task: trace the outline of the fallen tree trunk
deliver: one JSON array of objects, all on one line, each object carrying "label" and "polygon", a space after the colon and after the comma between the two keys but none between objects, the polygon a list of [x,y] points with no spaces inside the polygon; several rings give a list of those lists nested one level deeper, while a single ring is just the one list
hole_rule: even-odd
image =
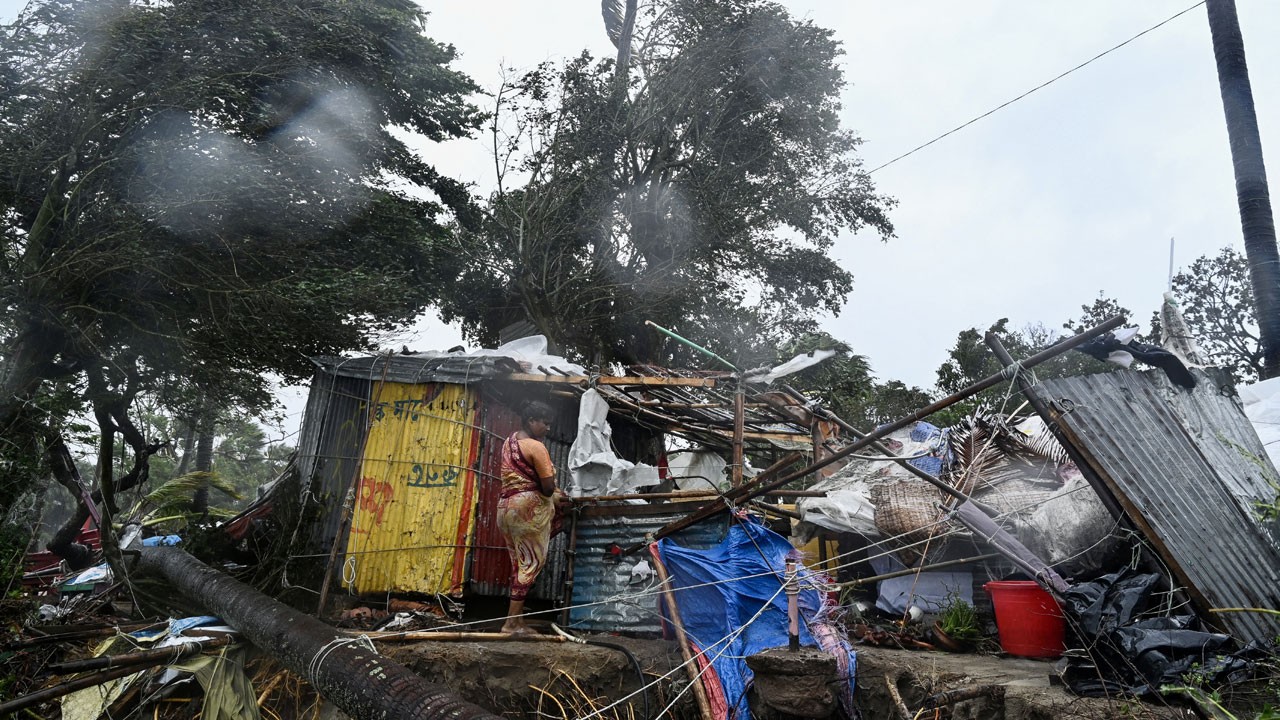
[{"label": "fallen tree trunk", "polygon": [[459,720],[497,720],[497,716],[456,696],[444,686],[426,681],[406,668],[361,645],[356,639],[344,637],[323,622],[297,611],[204,564],[183,551],[170,547],[141,547],[139,569],[164,576],[173,587],[225,621],[250,642],[311,683],[317,691],[354,720],[418,720],[424,718]]}]

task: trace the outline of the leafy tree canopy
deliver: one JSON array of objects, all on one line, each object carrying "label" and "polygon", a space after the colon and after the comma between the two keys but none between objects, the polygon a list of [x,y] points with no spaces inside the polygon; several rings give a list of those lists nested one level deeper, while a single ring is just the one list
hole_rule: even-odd
[{"label": "leafy tree canopy", "polygon": [[559,66],[543,65],[500,88],[492,127],[498,182],[479,231],[463,235],[454,260],[462,282],[443,306],[446,319],[460,321],[471,338],[491,343],[502,326],[526,318],[565,349],[591,360],[674,362],[681,350],[642,325],[647,318],[710,344],[742,349],[760,328],[810,329],[817,314],[838,312],[851,287],[852,275],[826,255],[836,234],[870,227],[886,238],[893,233],[886,212],[892,201],[876,193],[855,152],[860,140],[839,124],[840,46],[829,31],[791,17],[779,4],[762,0],[661,0],[641,5],[635,27],[633,57],[620,73],[613,59],[598,61],[586,54]]},{"label": "leafy tree canopy", "polygon": [[[1264,362],[1256,317],[1253,291],[1246,259],[1242,253],[1229,246],[1224,248],[1215,256],[1200,256],[1189,267],[1173,277],[1173,292],[1186,323],[1209,361],[1227,370],[1236,382],[1254,382],[1263,378]],[[1158,329],[1158,316],[1152,323]]]},{"label": "leafy tree canopy", "polygon": [[[131,433],[127,407],[140,392],[155,392],[173,407],[204,397],[260,408],[270,401],[265,370],[296,378],[309,374],[308,355],[368,346],[375,333],[413,319],[431,299],[433,261],[452,218],[469,221],[467,193],[413,153],[401,138],[407,133],[439,141],[468,134],[481,118],[465,98],[476,89],[468,78],[449,68],[455,50],[423,35],[425,13],[405,0],[320,0],[304,4],[251,0],[132,1],[34,0],[15,22],[0,29],[0,321],[0,430],[33,441],[6,445],[4,453],[28,452],[77,400],[91,404],[107,441],[117,428],[138,452],[141,433]],[[46,400],[55,389],[70,400],[60,406]],[[41,403],[51,414],[33,417],[29,410]]]}]

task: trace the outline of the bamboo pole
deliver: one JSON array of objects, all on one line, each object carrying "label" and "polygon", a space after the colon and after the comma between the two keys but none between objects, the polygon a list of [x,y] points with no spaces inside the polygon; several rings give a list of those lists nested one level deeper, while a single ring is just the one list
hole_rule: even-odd
[{"label": "bamboo pole", "polygon": [[550,642],[554,643],[565,642],[565,638],[561,636],[529,633],[517,634],[494,632],[413,631],[409,632],[370,632],[348,631],[346,635],[357,636],[366,636],[373,640],[383,642],[412,642],[425,641],[448,642],[504,642],[508,641],[525,642]]},{"label": "bamboo pole", "polygon": [[[592,503],[634,500],[660,500],[703,499],[719,497],[721,493],[708,490],[689,490],[657,493],[642,493],[573,497],[574,503],[579,505]],[[767,497],[790,498],[811,497],[820,498],[827,497],[827,491],[798,491],[778,490],[763,494]]]},{"label": "bamboo pole", "polygon": [[112,669],[73,679],[11,700],[0,704],[0,718],[10,713],[61,697],[82,689],[93,687],[144,671],[150,667],[167,663],[165,658],[151,660],[149,663]]},{"label": "bamboo pole", "polygon": [[147,664],[156,659],[164,660],[168,663],[210,649],[224,646],[234,642],[232,635],[226,635],[207,640],[195,641],[163,648],[158,648],[137,652],[102,656],[75,661],[51,664],[46,668],[51,673],[62,674],[143,664]]},{"label": "bamboo pole", "polygon": [[670,617],[699,709],[702,720],[714,720],[714,716],[694,658],[674,596],[668,572],[655,545],[651,545],[651,555],[654,561],[654,567],[661,584],[663,597],[670,614]]},{"label": "bamboo pole", "polygon": [[[830,464],[846,457],[896,431],[1015,376],[1012,368],[1006,368],[1003,372],[994,374],[956,393],[941,399],[894,422],[884,425],[860,439],[807,467],[762,484],[751,483],[743,486],[753,488],[731,497],[736,502],[744,502],[813,473]],[[1115,328],[1123,323],[1123,318],[1116,316],[1091,329],[1059,342],[1025,360],[1014,368],[1028,369]],[[655,539],[659,539],[697,523],[726,509],[724,504],[711,503],[679,520],[669,523],[654,534]],[[627,552],[639,549],[632,546]]]}]

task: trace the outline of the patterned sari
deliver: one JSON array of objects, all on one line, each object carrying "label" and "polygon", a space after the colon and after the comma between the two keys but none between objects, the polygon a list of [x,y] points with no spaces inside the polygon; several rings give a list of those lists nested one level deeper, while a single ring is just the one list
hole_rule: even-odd
[{"label": "patterned sari", "polygon": [[561,530],[562,513],[557,500],[564,495],[558,488],[550,498],[540,492],[539,471],[543,477],[554,476],[554,468],[544,445],[539,440],[519,438],[519,433],[514,433],[504,442],[501,469],[503,487],[497,510],[498,526],[505,539],[512,558],[513,571],[510,595],[512,600],[524,600],[546,562],[550,538]]}]

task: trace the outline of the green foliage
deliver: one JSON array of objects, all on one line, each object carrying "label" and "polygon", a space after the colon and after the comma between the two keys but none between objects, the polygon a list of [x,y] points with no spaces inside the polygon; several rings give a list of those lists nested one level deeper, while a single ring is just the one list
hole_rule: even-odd
[{"label": "green foliage", "polygon": [[797,373],[789,382],[808,396],[819,401],[831,412],[860,430],[867,431],[879,425],[896,420],[930,404],[933,398],[925,391],[894,380],[881,382],[876,379],[865,357],[852,353],[849,347],[825,333],[807,333],[784,347],[779,359],[788,359],[797,354],[811,352],[818,349],[836,349],[839,354],[815,366]]},{"label": "green foliage", "polygon": [[462,184],[442,176],[408,148],[406,134],[438,142],[467,135],[481,118],[466,99],[476,86],[449,66],[455,50],[423,35],[425,14],[413,4],[391,0],[320,0],[303,5],[265,0],[196,0],[178,3],[33,0],[14,22],[0,29],[0,301],[0,436],[1,490],[39,476],[46,442],[77,409],[93,412],[105,439],[124,439],[141,459],[149,437],[133,432],[132,401],[147,392],[169,408],[192,409],[204,398],[257,411],[272,403],[267,370],[295,380],[310,374],[307,356],[367,347],[384,331],[412,320],[434,297],[436,256],[444,251],[450,222],[472,220],[471,202]]},{"label": "green foliage", "polygon": [[[1002,366],[985,342],[985,334],[974,327],[960,333],[946,360],[937,372],[937,392],[944,396],[953,394],[1003,370]],[[1002,318],[987,330],[997,337],[1013,359],[1022,361],[1067,336],[1039,324],[1029,325],[1020,330],[1010,329],[1008,318]],[[947,408],[931,421],[944,426],[954,424],[983,404],[1011,413],[1025,401],[1015,382],[1009,381],[998,384],[973,397]],[[1067,377],[1116,370],[1119,366],[1099,361],[1082,353],[1069,351],[1043,363],[1031,370],[1037,378]],[[1092,306],[1082,306],[1082,317],[1062,325],[1071,334],[1094,327],[1102,321],[1118,313],[1128,319],[1129,313],[1110,300],[1100,297]]]},{"label": "green foliage", "polygon": [[[825,254],[837,233],[869,227],[887,237],[893,232],[885,212],[892,201],[875,193],[855,154],[859,139],[839,126],[840,48],[829,31],[790,17],[780,5],[762,0],[663,0],[642,6],[635,30],[636,50],[624,76],[618,77],[612,60],[597,61],[585,54],[560,66],[544,65],[502,86],[492,131],[500,176],[480,230],[465,234],[454,256],[459,282],[443,307],[446,319],[460,321],[469,337],[488,343],[505,324],[527,318],[564,349],[593,361],[695,362],[643,324],[647,318],[715,347],[759,354],[751,341],[765,332],[764,346],[810,328],[817,314],[838,311],[851,288],[852,276]],[[510,186],[517,172],[525,184]]]},{"label": "green foliage", "polygon": [[1228,245],[1215,256],[1202,256],[1196,259],[1189,268],[1176,274],[1173,279],[1173,291],[1186,322],[1210,362],[1227,370],[1235,382],[1253,382],[1262,378],[1263,363],[1256,318],[1254,298],[1246,258]]},{"label": "green foliage", "polygon": [[946,603],[943,607],[937,621],[940,629],[951,638],[960,643],[969,643],[981,639],[982,633],[980,622],[975,608],[956,594],[949,594]]}]

